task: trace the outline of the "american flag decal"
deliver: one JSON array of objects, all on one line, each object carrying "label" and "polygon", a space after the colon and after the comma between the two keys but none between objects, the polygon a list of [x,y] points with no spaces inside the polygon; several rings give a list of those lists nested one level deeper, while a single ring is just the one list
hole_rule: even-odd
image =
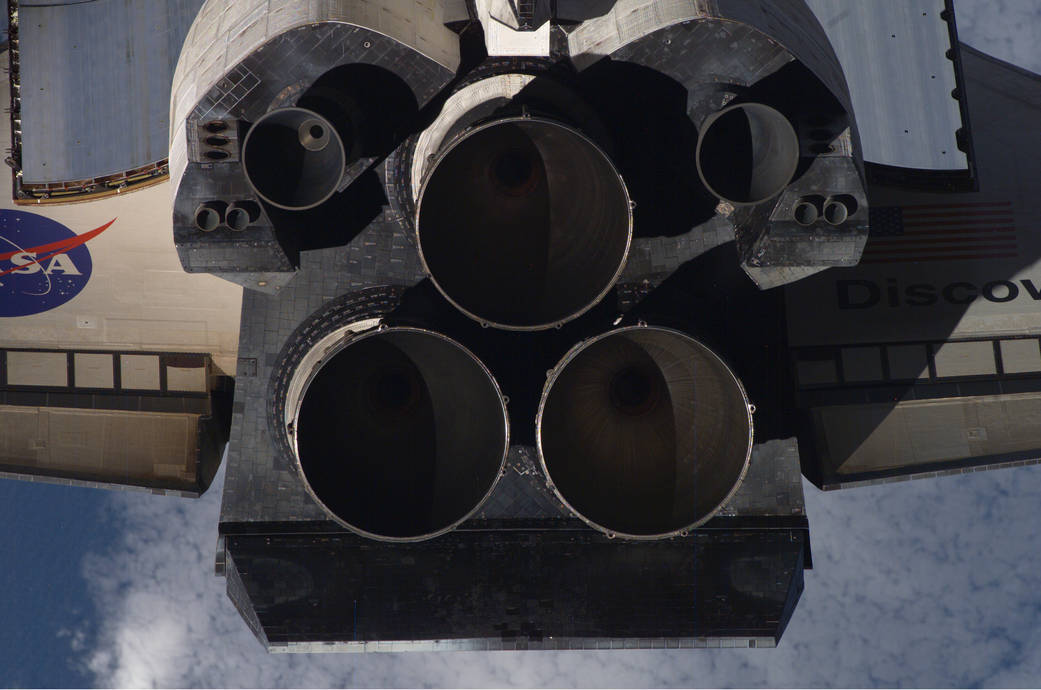
[{"label": "american flag decal", "polygon": [[870,208],[870,234],[861,263],[891,263],[1013,258],[1019,254],[1012,202],[977,202],[971,203]]}]

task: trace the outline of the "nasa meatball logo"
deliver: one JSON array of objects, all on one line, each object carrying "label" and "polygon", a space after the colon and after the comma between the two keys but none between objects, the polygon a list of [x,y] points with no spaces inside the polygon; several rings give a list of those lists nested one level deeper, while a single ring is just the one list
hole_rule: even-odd
[{"label": "nasa meatball logo", "polygon": [[67,303],[82,291],[89,281],[92,271],[92,260],[86,243],[103,232],[114,223],[115,219],[98,228],[78,234],[60,223],[40,215],[16,210],[0,210],[0,317],[19,317],[45,312]]}]

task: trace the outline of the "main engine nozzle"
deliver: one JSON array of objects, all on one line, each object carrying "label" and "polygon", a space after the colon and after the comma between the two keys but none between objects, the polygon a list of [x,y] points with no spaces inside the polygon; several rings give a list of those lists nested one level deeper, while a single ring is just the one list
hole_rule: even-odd
[{"label": "main engine nozzle", "polygon": [[332,518],[351,530],[373,538],[392,541],[427,539],[450,530],[476,511],[494,486],[505,461],[508,444],[508,420],[504,399],[491,373],[473,354],[451,339],[431,331],[413,328],[387,328],[354,334],[338,332],[320,342],[302,362],[290,386],[287,408],[292,445],[307,489]]},{"label": "main engine nozzle", "polygon": [[343,176],[346,158],[343,140],[331,122],[317,112],[300,107],[286,107],[269,112],[255,122],[246,135],[242,149],[242,165],[249,185],[265,201],[279,208],[296,211],[310,209],[326,201],[336,190]]},{"label": "main engine nozzle", "polygon": [[798,167],[800,151],[798,136],[788,119],[778,110],[761,103],[743,103],[728,107],[708,117],[702,126],[697,146],[696,157],[697,168],[702,181],[713,194],[736,206],[757,204],[779,195],[791,181]]},{"label": "main engine nozzle", "polygon": [[752,413],[742,385],[722,360],[705,346],[679,331],[656,327],[638,326],[614,330],[574,347],[552,371],[544,389],[537,420],[537,439],[542,466],[559,498],[590,525],[608,534],[638,538],[661,538],[681,533],[707,521],[734,494],[746,471],[752,447]]},{"label": "main engine nozzle", "polygon": [[504,329],[535,330],[551,327],[576,317],[597,303],[612,287],[624,265],[632,233],[632,212],[626,185],[603,149],[577,130],[549,119],[516,117],[497,120],[468,130],[448,146],[427,174],[418,199],[416,222],[421,255],[434,283],[447,299],[472,318]]}]

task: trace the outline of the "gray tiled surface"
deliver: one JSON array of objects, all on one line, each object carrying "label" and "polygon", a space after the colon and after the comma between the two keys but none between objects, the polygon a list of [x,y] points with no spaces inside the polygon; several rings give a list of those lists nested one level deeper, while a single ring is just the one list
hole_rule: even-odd
[{"label": "gray tiled surface", "polygon": [[228,566],[239,570],[238,594],[247,593],[270,646],[322,642],[398,641],[404,643],[452,639],[501,641],[503,648],[536,649],[560,639],[594,641],[608,648],[645,648],[668,645],[665,640],[732,638],[737,646],[754,637],[779,637],[801,591],[807,535],[805,529],[707,529],[684,538],[650,541],[612,540],[591,530],[520,528],[454,531],[437,539],[403,544],[376,544],[352,535],[325,533],[230,535],[226,537]]},{"label": "gray tiled surface", "polygon": [[409,47],[366,28],[332,22],[294,29],[271,39],[269,45],[247,56],[201,97],[189,117],[193,123],[229,117],[256,120],[268,110],[274,102],[299,93],[300,85],[312,83],[327,70],[342,64],[368,64],[384,68],[401,77],[412,89],[421,106],[440,90],[453,73]]},{"label": "gray tiled surface", "polygon": [[227,585],[226,590],[229,598],[255,636],[266,644],[267,640],[263,628],[256,614],[255,609],[243,584],[237,568],[233,559],[229,554],[222,553],[226,559],[223,571],[227,579]]},{"label": "gray tiled surface", "polygon": [[244,292],[239,349],[240,365],[236,385],[228,463],[221,517],[222,522],[282,520],[322,520],[326,517],[307,494],[290,464],[269,437],[267,407],[269,396],[268,383],[280,352],[291,334],[307,317],[338,296],[363,288],[389,284],[412,285],[422,278],[417,252],[398,226],[381,218],[371,224],[347,246],[302,253],[299,274],[278,295],[268,295],[248,290]]},{"label": "gray tiled surface", "polygon": [[720,510],[719,516],[789,516],[805,514],[805,508],[798,448],[795,438],[767,442],[754,446],[749,468],[738,491]]},{"label": "gray tiled surface", "polygon": [[620,284],[644,281],[659,282],[675,271],[682,264],[716,247],[734,239],[734,231],[732,223],[725,217],[717,215],[685,234],[675,237],[659,237],[635,238],[632,243],[625,268],[619,280]]},{"label": "gray tiled surface", "polygon": [[492,493],[474,519],[566,518],[570,515],[546,486],[542,476],[536,448],[528,446],[512,446],[508,455],[505,474],[501,477]]},{"label": "gray tiled surface", "polygon": [[[748,470],[737,492],[719,511],[719,516],[791,516],[805,513],[798,448],[795,438],[778,441],[772,441],[754,446]],[[569,513],[546,486],[535,447],[512,446],[507,461],[507,471],[474,519],[567,518]]]},{"label": "gray tiled surface", "polygon": [[[455,34],[442,25],[442,3],[432,0],[417,0],[413,3],[364,3],[351,0],[329,0],[321,2],[296,2],[292,0],[207,0],[187,36],[183,52],[174,75],[170,98],[174,121],[171,130],[170,170],[174,185],[178,186],[188,160],[186,120],[193,109],[213,88],[218,88],[222,77],[261,52],[275,55],[283,77],[314,78],[339,61],[331,63],[305,51],[289,59],[284,53],[285,46],[272,50],[274,44],[303,31],[314,29],[325,38],[338,27],[363,38],[354,45],[370,53],[354,56],[354,61],[377,62],[392,44],[420,54],[451,74],[459,63],[458,44]],[[244,90],[226,89],[216,101],[229,108]],[[330,53],[330,48],[345,53],[343,43],[330,40],[319,52]],[[424,75],[420,69],[415,75],[407,71],[399,73],[404,79],[422,81]],[[281,86],[293,84],[290,79]],[[231,91],[230,100],[223,98]]]},{"label": "gray tiled surface", "polygon": [[[421,108],[453,77],[451,71],[406,45],[368,29],[348,24],[330,22],[292,29],[271,39],[267,46],[247,56],[199,98],[188,118],[192,126],[212,120],[255,121],[275,104],[294,104],[303,84],[309,84],[330,69],[343,64],[367,64],[400,76]],[[178,184],[174,210],[174,238],[185,270],[211,272],[252,288],[260,281],[267,283],[270,291],[288,281],[273,274],[293,272],[291,261],[276,237],[273,220],[265,214],[243,234],[222,230],[203,234],[194,229],[194,211],[200,203],[215,198],[230,200],[255,198],[235,157],[219,163],[205,162],[195,129],[188,127],[185,141],[175,140],[175,149],[185,143],[187,160]],[[374,252],[384,251],[394,240],[391,235],[370,233],[366,240]],[[374,278],[382,263],[368,261],[362,249],[363,260],[356,262],[359,274]]]},{"label": "gray tiled surface", "polygon": [[[611,60],[647,67],[680,83],[688,92],[686,102],[687,116],[697,127],[729,101],[718,82],[734,84],[736,88],[758,84],[778,74],[795,59],[813,73],[844,107],[850,101],[841,69],[823,32],[805,7],[768,0],[718,1],[719,17],[671,25],[625,45],[611,55]],[[735,227],[741,259],[751,266],[792,266],[849,265],[858,259],[867,235],[866,218],[852,218],[837,232],[822,227],[804,228],[782,220],[794,199],[805,192],[800,184],[815,192],[818,188],[842,189],[860,199],[863,194],[858,151],[839,146],[833,155],[818,157],[811,168],[782,195],[757,205],[739,208],[726,219],[717,219],[713,231],[721,232],[728,225]],[[775,273],[771,276],[757,276],[767,288],[775,286],[770,279],[786,279],[785,274]],[[683,250],[663,245],[660,249]]]}]

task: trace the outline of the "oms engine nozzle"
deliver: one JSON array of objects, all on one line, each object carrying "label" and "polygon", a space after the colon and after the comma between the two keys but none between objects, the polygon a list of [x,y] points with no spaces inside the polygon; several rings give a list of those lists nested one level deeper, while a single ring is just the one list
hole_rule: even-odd
[{"label": "oms engine nozzle", "polygon": [[422,259],[435,285],[449,301],[469,316],[485,324],[513,330],[536,330],[551,327],[575,318],[596,304],[612,287],[623,268],[632,235],[632,211],[626,185],[608,157],[597,144],[573,128],[548,119],[519,117],[498,120],[463,132],[442,153],[425,178],[417,204],[416,226]]},{"label": "oms engine nozzle", "polygon": [[790,122],[782,113],[771,107],[760,103],[745,103],[728,107],[708,117],[702,125],[696,152],[697,169],[703,183],[714,195],[736,206],[746,206],[760,203],[780,194],[791,181],[798,167],[800,151],[798,136]]},{"label": "oms engine nozzle", "polygon": [[702,344],[677,330],[639,326],[612,331],[574,347],[550,374],[543,393],[537,420],[537,440],[542,466],[556,495],[587,523],[611,536],[658,538],[681,534],[707,521],[737,490],[748,466],[752,445],[752,410],[740,382],[721,359]]},{"label": "oms engine nozzle", "polygon": [[320,205],[335,192],[342,179],[346,161],[346,154],[343,140],[331,122],[316,112],[304,108],[286,107],[269,112],[254,123],[247,134],[242,146],[242,165],[249,185],[265,201],[279,208],[290,210],[305,210]]},{"label": "oms engine nozzle", "polygon": [[474,355],[453,340],[432,331],[413,328],[383,328],[355,334],[341,330],[319,342],[294,373],[286,406],[290,440],[307,490],[336,522],[364,536],[387,541],[408,541],[432,538],[450,530],[474,513],[493,489],[505,462],[508,445],[508,420],[504,398],[490,372]]}]

